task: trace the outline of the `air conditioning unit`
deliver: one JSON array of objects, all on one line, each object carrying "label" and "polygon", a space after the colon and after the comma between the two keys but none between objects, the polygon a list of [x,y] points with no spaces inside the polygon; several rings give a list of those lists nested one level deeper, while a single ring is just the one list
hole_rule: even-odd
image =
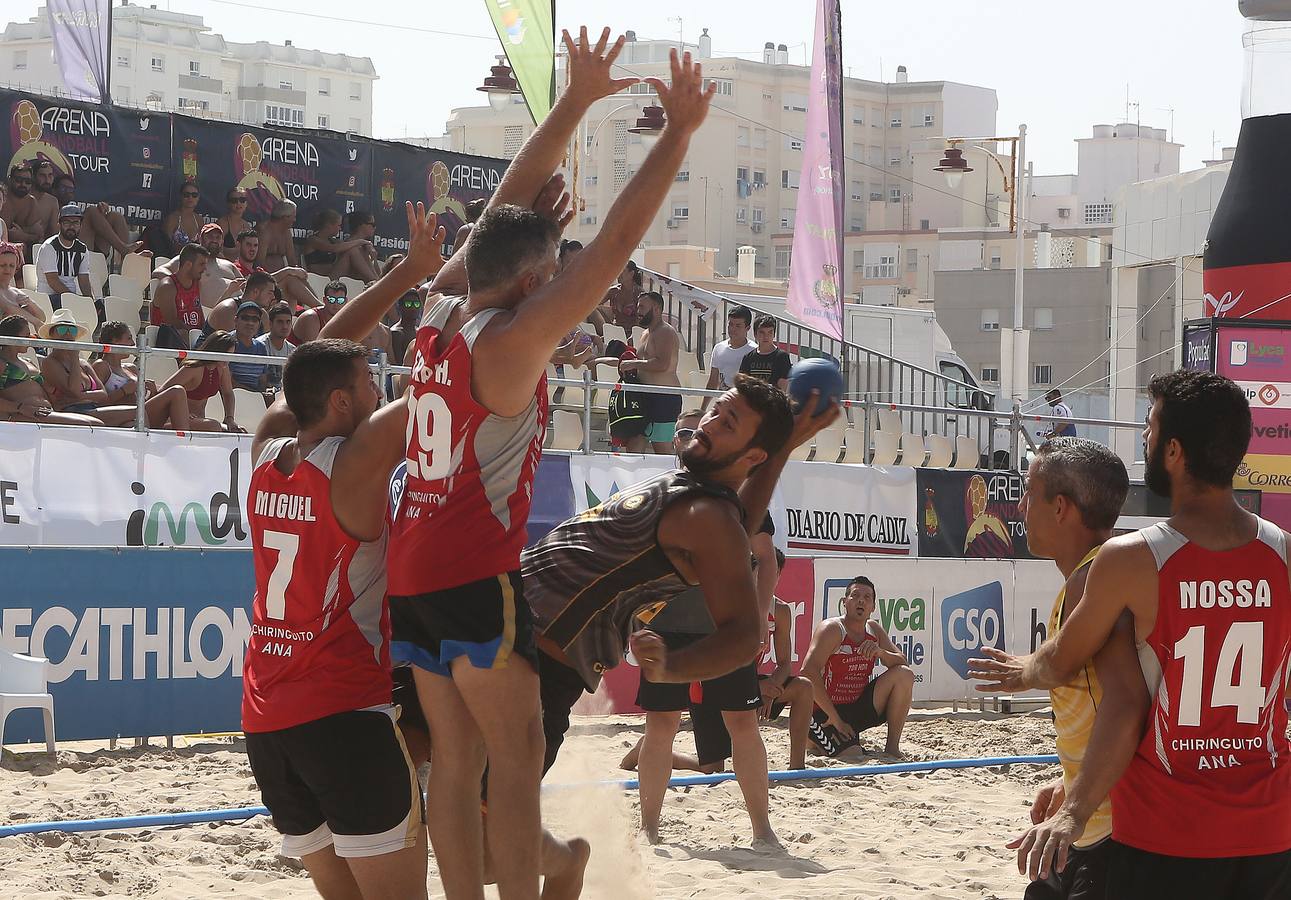
[{"label": "air conditioning unit", "polygon": [[666,220],[666,228],[671,229],[675,229],[679,226],[675,219],[670,218]]},{"label": "air conditioning unit", "polygon": [[750,228],[753,233],[761,233],[763,229],[763,223],[758,223],[756,222],[751,224]]}]

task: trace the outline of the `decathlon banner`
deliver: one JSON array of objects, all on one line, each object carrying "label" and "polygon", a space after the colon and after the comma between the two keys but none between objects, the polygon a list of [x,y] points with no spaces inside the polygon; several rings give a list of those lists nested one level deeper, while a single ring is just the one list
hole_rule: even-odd
[{"label": "decathlon banner", "polygon": [[520,87],[535,125],[540,124],[549,113],[555,101],[555,0],[485,0],[494,26]]},{"label": "decathlon banner", "polygon": [[[243,655],[251,629],[249,612],[254,586],[250,551],[211,553],[193,550],[137,550],[40,549],[0,549],[0,565],[5,573],[4,605],[0,612],[0,645],[10,651],[49,659],[57,738],[63,740],[239,731]],[[9,716],[3,737],[8,743],[42,739],[40,712],[22,709]]]},{"label": "decathlon banner", "polygon": [[126,430],[7,424],[0,432],[0,546],[177,546],[219,548],[249,547],[244,505],[250,479],[250,436],[157,433],[141,434]]}]

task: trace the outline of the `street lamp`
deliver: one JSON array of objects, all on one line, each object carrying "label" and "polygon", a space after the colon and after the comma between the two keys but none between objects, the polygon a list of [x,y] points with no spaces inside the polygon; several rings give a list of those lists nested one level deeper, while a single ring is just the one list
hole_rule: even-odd
[{"label": "street lamp", "polygon": [[476,90],[488,93],[488,102],[494,111],[499,112],[506,108],[511,101],[512,96],[520,93],[519,85],[513,76],[511,68],[505,63],[505,57],[498,57],[498,64],[491,68],[491,75],[485,78],[483,84]]},{"label": "street lamp", "polygon": [[948,188],[952,191],[957,191],[962,183],[964,174],[974,171],[963,157],[963,150],[951,146],[947,146],[944,157],[934,170],[945,174]]},{"label": "street lamp", "polygon": [[634,127],[627,129],[629,133],[637,134],[647,148],[651,147],[661,134],[666,124],[665,113],[664,109],[657,105],[649,105],[642,110],[642,115],[638,118]]}]

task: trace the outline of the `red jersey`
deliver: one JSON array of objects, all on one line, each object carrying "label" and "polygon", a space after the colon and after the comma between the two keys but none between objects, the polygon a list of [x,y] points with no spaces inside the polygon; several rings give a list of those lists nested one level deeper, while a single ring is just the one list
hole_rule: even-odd
[{"label": "red jersey", "polygon": [[[199,295],[200,287],[199,281],[195,281],[191,287],[185,288],[174,276],[170,277],[176,288],[175,306],[177,317],[182,326],[191,329],[201,329],[205,323],[204,310],[201,304]],[[165,325],[160,307],[153,303],[150,312],[150,325]]]},{"label": "red jersey", "polygon": [[334,437],[323,440],[288,476],[277,469],[276,458],[293,439],[272,440],[263,450],[251,478],[247,506],[256,576],[251,632],[244,660],[242,719],[245,732],[275,731],[343,712],[391,703],[388,608],[385,603],[385,536],[374,542],[359,542],[345,533],[332,513],[330,476],[337,450],[345,439]]},{"label": "red jersey", "polygon": [[410,596],[447,589],[519,569],[532,499],[532,483],[540,459],[547,418],[546,376],[540,377],[528,408],[515,417],[498,417],[476,401],[472,393],[473,347],[478,337],[500,309],[487,309],[470,318],[441,350],[436,341],[453,311],[466,303],[466,298],[447,298],[439,301],[416,332],[407,425],[407,477],[405,491],[392,527],[389,560],[389,588],[391,595]]},{"label": "red jersey", "polygon": [[1285,536],[1279,527],[1261,519],[1256,541],[1223,553],[1202,549],[1164,522],[1141,532],[1157,562],[1159,587],[1157,619],[1139,653],[1147,685],[1154,695],[1146,732],[1129,766],[1112,792],[1113,838],[1148,852],[1174,856],[1204,858],[1261,855],[1291,850],[1291,749],[1287,737],[1286,689],[1291,659],[1291,588],[1288,583]]},{"label": "red jersey", "polygon": [[[846,632],[843,641],[828,659],[823,673],[826,692],[834,705],[851,703],[859,698],[870,681],[878,657],[865,658],[861,653],[861,642],[855,640]],[[869,635],[867,621],[865,641],[874,639]]]}]

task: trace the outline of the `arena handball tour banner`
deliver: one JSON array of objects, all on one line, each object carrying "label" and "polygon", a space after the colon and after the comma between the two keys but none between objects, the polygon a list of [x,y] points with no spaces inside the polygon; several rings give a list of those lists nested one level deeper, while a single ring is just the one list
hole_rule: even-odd
[{"label": "arena handball tour banner", "polygon": [[995,559],[1015,558],[1024,559],[1032,558],[1027,546],[1024,520],[1018,508],[1024,489],[1023,480],[1017,473],[1002,471],[957,471],[920,468],[914,471],[917,484],[918,555],[922,557]]},{"label": "arena handball tour banner", "polygon": [[16,164],[49,161],[57,174],[70,173],[76,180],[76,199],[80,202],[106,202],[136,225],[160,221],[171,207],[171,116],[28,94],[0,89],[0,107],[6,127],[0,128],[0,160],[4,160],[4,175]]}]

